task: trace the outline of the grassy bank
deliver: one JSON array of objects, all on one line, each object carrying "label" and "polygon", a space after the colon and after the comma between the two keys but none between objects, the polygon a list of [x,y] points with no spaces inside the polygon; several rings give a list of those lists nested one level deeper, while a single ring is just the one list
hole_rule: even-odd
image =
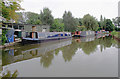
[{"label": "grassy bank", "polygon": [[120,39],[120,32],[114,31],[110,33],[112,34],[111,35],[116,37]]}]

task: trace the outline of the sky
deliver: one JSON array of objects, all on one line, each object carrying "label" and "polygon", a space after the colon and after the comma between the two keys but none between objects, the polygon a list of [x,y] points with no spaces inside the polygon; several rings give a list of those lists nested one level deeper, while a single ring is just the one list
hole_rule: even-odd
[{"label": "sky", "polygon": [[56,18],[62,18],[63,14],[65,10],[67,11],[71,11],[73,16],[76,18],[82,18],[84,15],[89,13],[91,15],[95,17],[99,20],[100,19],[100,15],[102,15],[107,18],[111,19],[117,17],[118,15],[118,3],[120,0],[23,0],[23,2],[21,2],[22,9],[23,7],[25,10],[21,12],[25,12],[29,11],[37,13],[41,14],[40,13],[40,11],[43,10],[44,7],[48,7],[52,12],[52,15]]}]

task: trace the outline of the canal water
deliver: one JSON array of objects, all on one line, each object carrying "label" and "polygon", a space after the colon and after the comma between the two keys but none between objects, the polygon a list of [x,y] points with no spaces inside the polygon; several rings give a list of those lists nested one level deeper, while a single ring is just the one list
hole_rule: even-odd
[{"label": "canal water", "polygon": [[19,44],[13,47],[2,49],[1,57],[0,57],[2,60],[2,65],[0,69],[1,70],[1,74],[15,74],[12,76],[16,75],[18,77],[118,77],[118,53],[119,45],[117,41],[115,40],[110,36],[101,36],[103,37],[97,36],[99,37],[86,37],[76,38],[61,40],[54,41],[43,43],[37,44],[33,44],[25,45],[23,46]]}]

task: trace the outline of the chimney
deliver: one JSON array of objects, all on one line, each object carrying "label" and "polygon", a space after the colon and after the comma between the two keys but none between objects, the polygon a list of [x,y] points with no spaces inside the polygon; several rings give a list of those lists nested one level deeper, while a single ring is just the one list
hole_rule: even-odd
[{"label": "chimney", "polygon": [[36,30],[36,26],[32,26],[32,32],[35,32]]}]

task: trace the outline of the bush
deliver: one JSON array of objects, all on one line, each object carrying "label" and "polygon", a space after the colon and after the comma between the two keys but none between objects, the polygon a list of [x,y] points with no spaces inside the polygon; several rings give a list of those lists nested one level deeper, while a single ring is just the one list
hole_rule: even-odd
[{"label": "bush", "polygon": [[85,31],[86,29],[86,27],[84,26],[78,26],[76,30],[79,31]]},{"label": "bush", "polygon": [[115,37],[120,38],[120,32],[112,31],[114,32],[111,32],[112,37],[113,36],[117,36]]},{"label": "bush", "polygon": [[4,45],[7,40],[6,33],[8,32],[6,30],[2,30],[2,45]]}]

